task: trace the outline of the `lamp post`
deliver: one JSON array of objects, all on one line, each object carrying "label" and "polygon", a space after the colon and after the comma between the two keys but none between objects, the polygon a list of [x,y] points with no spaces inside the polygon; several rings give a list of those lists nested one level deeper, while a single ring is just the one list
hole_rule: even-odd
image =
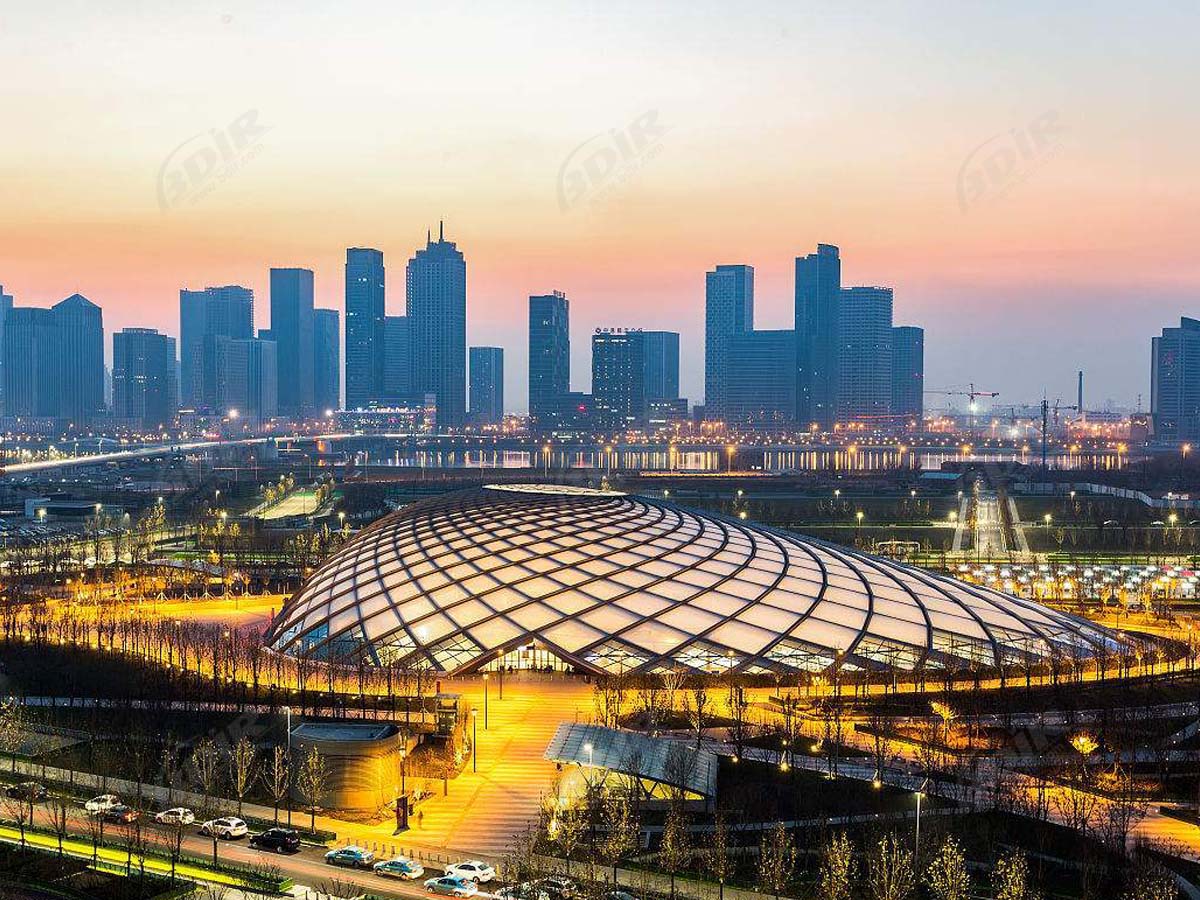
[{"label": "lamp post", "polygon": [[489,673],[484,672],[482,676],[484,691],[484,722],[485,732],[488,728],[488,691]]},{"label": "lamp post", "polygon": [[473,773],[477,772],[477,758],[478,754],[477,741],[477,710],[472,709],[471,713],[472,719],[472,731],[473,735],[472,742],[472,767]]},{"label": "lamp post", "polygon": [[587,752],[589,760],[589,768],[593,768],[593,756],[594,748],[592,743],[588,742],[583,745],[582,749]]},{"label": "lamp post", "polygon": [[921,804],[925,789],[929,782],[927,777],[916,792],[916,823],[914,849],[914,863],[919,864],[920,829],[921,815]]},{"label": "lamp post", "polygon": [[288,781],[287,813],[288,827],[291,827],[292,806],[291,793],[292,768],[291,753],[291,705],[283,707],[286,715],[286,745]]}]

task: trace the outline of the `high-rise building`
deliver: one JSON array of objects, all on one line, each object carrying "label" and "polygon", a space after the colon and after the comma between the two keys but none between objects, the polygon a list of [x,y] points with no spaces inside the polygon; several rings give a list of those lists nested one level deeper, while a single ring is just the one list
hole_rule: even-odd
[{"label": "high-rise building", "polygon": [[645,390],[647,402],[679,399],[679,336],[678,332],[658,331],[641,331],[644,348],[645,380]]},{"label": "high-rise building", "polygon": [[382,251],[366,248],[349,248],[347,252],[345,268],[345,316],[346,408],[352,410],[366,407],[384,393],[385,326],[385,269]]},{"label": "high-rise building", "polygon": [[141,427],[162,427],[170,425],[177,412],[175,374],[176,342],[174,338],[160,333],[154,328],[127,328],[113,334],[113,415],[115,419],[131,421]]},{"label": "high-rise building", "polygon": [[181,403],[184,408],[205,411],[216,410],[217,390],[215,380],[216,367],[212,358],[213,338],[250,339],[254,337],[254,298],[252,289],[231,285],[198,290],[180,290],[180,383]]},{"label": "high-rise building", "polygon": [[1152,338],[1151,381],[1151,415],[1155,440],[1165,442],[1200,440],[1200,320],[1182,316],[1179,326],[1163,328],[1160,336]]},{"label": "high-rise building", "polygon": [[76,425],[87,423],[103,412],[105,377],[102,312],[99,307],[81,295],[75,294],[50,308],[16,307],[7,311],[3,340],[4,388],[8,416],[63,418]]},{"label": "high-rise building", "polygon": [[726,349],[731,338],[751,330],[754,322],[754,268],[748,265],[718,265],[714,270],[706,273],[705,344],[705,418],[718,421],[724,417],[725,387],[727,380]]},{"label": "high-rise building", "polygon": [[340,407],[340,317],[337,310],[319,308],[314,310],[314,406],[321,415],[328,411],[337,411]]},{"label": "high-rise building", "polygon": [[893,292],[890,287],[847,287],[841,291],[838,330],[839,346],[836,420],[840,422],[860,421],[881,423],[890,413],[892,396],[892,348]]},{"label": "high-rise building", "polygon": [[213,409],[229,417],[268,419],[278,414],[277,398],[278,394],[277,343],[259,338],[239,339],[217,336],[212,338],[209,353],[214,362],[216,395]]},{"label": "high-rise building", "polygon": [[57,417],[56,371],[57,361],[54,321],[50,310],[36,307],[14,307],[8,312],[4,336],[4,365],[6,415],[14,417]]},{"label": "high-rise building", "polygon": [[551,294],[529,296],[529,369],[528,386],[529,394],[528,409],[531,420],[535,425],[544,425],[557,419],[569,390],[570,367],[569,302],[564,293],[555,291]]},{"label": "high-rise building", "polygon": [[270,308],[271,320],[270,337],[276,344],[277,361],[278,409],[281,415],[300,417],[311,415],[315,405],[314,279],[312,270],[299,268],[271,268],[270,273]]},{"label": "high-rise building", "polygon": [[57,415],[77,423],[86,422],[105,411],[104,390],[105,377],[103,319],[101,308],[82,295],[75,294],[54,305],[51,310],[55,328],[55,351],[59,358],[57,369],[59,374],[55,387]]},{"label": "high-rise building", "polygon": [[411,399],[414,393],[412,376],[413,360],[411,321],[407,316],[386,316],[385,321],[385,346],[384,383],[381,398],[389,405],[394,405],[399,401]]},{"label": "high-rise building", "polygon": [[427,244],[409,260],[406,273],[407,307],[413,352],[412,379],[414,392],[435,394],[438,426],[458,427],[464,423],[466,408],[466,262],[454,243],[444,239],[443,229],[439,224],[439,237],[436,242],[427,236]]},{"label": "high-rise building", "polygon": [[839,346],[838,331],[841,294],[841,267],[838,247],[826,244],[818,244],[816,253],[795,259],[795,329],[797,336],[797,424],[816,423],[823,428],[832,428],[837,415]]},{"label": "high-rise building", "polygon": [[472,420],[477,424],[496,424],[502,422],[504,415],[504,356],[503,349],[499,347],[475,346],[469,348],[470,374],[470,407]]},{"label": "high-rise building", "polygon": [[592,391],[597,422],[601,427],[615,429],[636,426],[646,420],[646,389],[645,345],[642,332],[624,329],[597,329],[592,338]]},{"label": "high-rise building", "polygon": [[924,329],[916,326],[895,326],[892,331],[892,390],[891,411],[893,415],[905,417],[909,420],[919,424],[923,414],[924,378]]},{"label": "high-rise building", "polygon": [[725,349],[727,366],[724,421],[731,424],[766,430],[784,429],[794,422],[796,386],[794,363],[796,348],[796,332],[790,329],[749,331],[730,337]]},{"label": "high-rise building", "polygon": [[3,391],[4,381],[4,330],[8,313],[12,310],[14,300],[13,296],[6,294],[0,284],[0,414],[5,414],[6,410]]}]

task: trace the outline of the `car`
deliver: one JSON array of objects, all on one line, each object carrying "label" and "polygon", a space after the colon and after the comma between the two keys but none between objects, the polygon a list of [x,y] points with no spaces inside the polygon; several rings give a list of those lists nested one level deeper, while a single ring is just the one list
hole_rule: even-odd
[{"label": "car", "polygon": [[575,883],[570,879],[562,876],[548,876],[536,882],[537,887],[552,900],[570,900],[575,897],[577,890]]},{"label": "car", "polygon": [[551,895],[546,891],[540,888],[537,881],[528,881],[504,887],[496,891],[494,896],[503,900],[552,900]]},{"label": "car", "polygon": [[639,900],[635,895],[623,890],[614,890],[604,894],[603,900]]},{"label": "car", "polygon": [[250,846],[279,853],[291,853],[300,851],[300,840],[298,832],[287,828],[273,827],[252,836],[249,841]]},{"label": "car", "polygon": [[478,893],[478,885],[474,882],[463,878],[444,875],[426,880],[424,884],[426,891],[432,894],[440,894],[458,897],[471,897]]},{"label": "car", "polygon": [[325,862],[330,865],[341,866],[352,868],[370,868],[376,859],[373,852],[365,848],[354,845],[344,847],[335,849],[325,853]]},{"label": "car", "polygon": [[169,825],[177,827],[181,827],[190,825],[194,823],[195,819],[194,813],[189,809],[182,807],[175,807],[158,812],[153,818],[156,823]]},{"label": "car", "polygon": [[136,821],[140,817],[138,811],[123,804],[118,804],[105,810],[99,814],[105,821],[114,822],[120,824],[131,824]]},{"label": "car", "polygon": [[444,872],[445,876],[460,877],[475,883],[485,883],[494,879],[496,875],[495,868],[481,861],[471,860],[446,866]]},{"label": "car", "polygon": [[102,794],[87,801],[84,805],[87,812],[91,814],[101,814],[116,806],[122,805],[119,796],[112,794]]},{"label": "car", "polygon": [[205,835],[228,840],[232,840],[245,836],[248,832],[248,825],[242,820],[235,817],[222,817],[204,822],[200,827],[200,833]]},{"label": "car", "polygon": [[49,790],[37,782],[29,781],[7,786],[4,793],[10,798],[21,799],[31,802],[40,802],[49,798]]},{"label": "car", "polygon": [[399,856],[392,859],[376,862],[372,869],[377,875],[405,880],[415,880],[424,875],[424,868],[420,863],[403,856]]}]

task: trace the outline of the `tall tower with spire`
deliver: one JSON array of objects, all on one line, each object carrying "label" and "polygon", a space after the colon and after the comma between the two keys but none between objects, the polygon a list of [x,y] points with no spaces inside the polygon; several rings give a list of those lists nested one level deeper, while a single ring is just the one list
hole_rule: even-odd
[{"label": "tall tower with spire", "polygon": [[413,364],[412,385],[415,394],[435,394],[438,427],[459,427],[464,423],[466,411],[466,265],[464,257],[453,242],[445,240],[443,223],[439,221],[439,237],[435,242],[427,231],[427,245],[416,252],[407,264],[406,289]]}]

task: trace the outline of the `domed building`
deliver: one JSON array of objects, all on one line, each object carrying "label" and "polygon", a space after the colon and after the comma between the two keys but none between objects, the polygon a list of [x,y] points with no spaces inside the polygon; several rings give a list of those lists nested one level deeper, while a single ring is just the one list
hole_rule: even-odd
[{"label": "domed building", "polygon": [[983,667],[1096,656],[1119,649],[1115,634],[1081,619],[1019,598],[821,541],[641,496],[558,485],[512,484],[473,488],[415,502],[367,527],[322,566],[283,607],[267,636],[273,649],[290,654],[424,668],[451,674],[505,667],[565,669],[594,674],[687,671],[791,674],[824,671],[836,662],[850,669],[902,670]]}]

